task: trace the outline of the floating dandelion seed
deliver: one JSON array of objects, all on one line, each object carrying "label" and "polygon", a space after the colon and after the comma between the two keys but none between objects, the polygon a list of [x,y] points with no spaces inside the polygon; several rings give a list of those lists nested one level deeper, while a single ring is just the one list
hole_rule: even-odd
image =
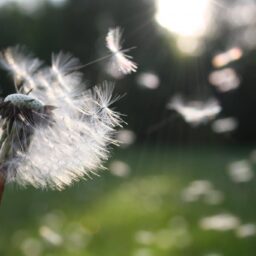
[{"label": "floating dandelion seed", "polygon": [[130,50],[131,48],[123,50],[122,47],[122,34],[121,30],[119,27],[112,29],[110,29],[106,37],[106,45],[112,54],[113,53],[112,61],[112,65],[113,65],[122,73],[126,75],[136,71],[137,69],[137,64],[131,60],[132,57],[124,53]]},{"label": "floating dandelion seed", "polygon": [[246,238],[251,236],[255,236],[256,234],[256,225],[253,223],[249,223],[247,224],[243,224],[236,229],[236,233],[237,237],[242,238]]},{"label": "floating dandelion seed", "polygon": [[63,242],[63,240],[62,236],[50,228],[46,226],[41,226],[39,229],[39,233],[42,238],[49,243],[54,246],[61,246]]},{"label": "floating dandelion seed", "polygon": [[217,133],[226,133],[234,131],[238,126],[238,120],[235,118],[231,117],[227,117],[227,118],[218,119],[213,122],[212,125],[212,130]]},{"label": "floating dandelion seed", "polygon": [[218,102],[214,99],[209,99],[209,100],[205,102],[197,101],[193,101],[185,103],[183,99],[181,97],[177,96],[176,96],[168,103],[167,107],[168,109],[172,109],[178,112],[184,119],[184,120],[192,125],[198,125],[202,123],[204,123],[215,118],[220,112],[221,111],[221,107]]},{"label": "floating dandelion seed", "polygon": [[136,135],[132,130],[122,129],[123,130],[119,130],[116,134],[116,139],[117,139],[119,143],[122,148],[126,148],[135,143],[136,139]]},{"label": "floating dandelion seed", "polygon": [[113,85],[106,83],[101,86],[97,86],[90,90],[82,91],[85,86],[81,74],[77,70],[80,65],[78,60],[69,54],[60,53],[52,56],[52,67],[42,67],[42,62],[29,55],[20,47],[11,47],[2,52],[0,61],[3,68],[9,71],[15,81],[16,93],[8,96],[0,103],[0,110],[2,134],[0,143],[1,147],[0,164],[0,189],[3,188],[5,182],[15,182],[23,186],[31,185],[37,188],[48,188],[61,190],[80,178],[95,172],[108,157],[108,146],[116,142],[113,138],[116,126],[120,126],[121,122],[120,114],[108,108],[116,99],[112,99]]},{"label": "floating dandelion seed", "polygon": [[233,90],[237,89],[239,86],[241,81],[237,74],[235,70],[231,68],[225,68],[225,69],[214,71],[210,73],[209,78],[209,82],[219,91],[223,93]]},{"label": "floating dandelion seed", "polygon": [[214,253],[208,253],[203,256],[222,256],[222,254],[213,252]]},{"label": "floating dandelion seed", "polygon": [[221,214],[220,214],[208,217],[202,218],[199,223],[201,228],[207,230],[226,231],[235,229],[239,226],[240,222],[240,219],[237,217],[231,214],[227,213],[223,213]]},{"label": "floating dandelion seed", "polygon": [[136,79],[137,83],[142,87],[152,90],[154,90],[158,88],[160,84],[160,80],[158,76],[155,74],[151,72],[143,72],[138,75]]},{"label": "floating dandelion seed", "polygon": [[129,175],[131,170],[130,169],[129,165],[124,162],[119,160],[115,160],[110,163],[109,169],[112,175],[119,177],[125,177]]},{"label": "floating dandelion seed", "polygon": [[218,204],[222,202],[224,198],[224,196],[222,192],[215,189],[212,183],[206,180],[196,180],[192,182],[191,182],[188,187],[185,188],[182,192],[182,199],[187,202],[194,202],[199,200],[200,199],[204,199],[205,203],[209,204],[214,205]]},{"label": "floating dandelion seed", "polygon": [[28,256],[38,256],[42,255],[44,248],[43,242],[38,239],[31,237],[29,237],[23,240],[20,246],[21,252],[22,250],[23,255]]},{"label": "floating dandelion seed", "polygon": [[153,232],[144,230],[140,230],[136,232],[135,237],[136,242],[138,242],[140,244],[145,245],[149,245],[153,244],[153,243],[155,239],[155,234]]},{"label": "floating dandelion seed", "polygon": [[247,182],[251,181],[254,177],[254,173],[252,169],[251,163],[247,160],[239,160],[241,161],[236,161],[231,163],[228,167],[228,173],[232,181],[233,181],[237,183],[243,182]]}]

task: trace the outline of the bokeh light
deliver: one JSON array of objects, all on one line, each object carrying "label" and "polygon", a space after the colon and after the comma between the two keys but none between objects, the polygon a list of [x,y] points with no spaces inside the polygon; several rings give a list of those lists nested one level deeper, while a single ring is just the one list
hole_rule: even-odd
[{"label": "bokeh light", "polygon": [[192,36],[194,37],[199,36],[205,33],[207,28],[207,21],[209,16],[210,6],[210,0],[157,0],[157,10],[156,19],[159,23],[161,25],[166,28],[172,32],[176,33],[181,36]]},{"label": "bokeh light", "polygon": [[203,49],[202,43],[199,39],[207,33],[210,24],[211,18],[211,9],[212,5],[210,0],[157,0],[156,3],[157,8],[157,12],[155,17],[157,22],[163,27],[167,29],[169,32],[174,33],[177,37],[177,46],[179,50],[186,54],[192,55],[196,55],[200,54]]}]

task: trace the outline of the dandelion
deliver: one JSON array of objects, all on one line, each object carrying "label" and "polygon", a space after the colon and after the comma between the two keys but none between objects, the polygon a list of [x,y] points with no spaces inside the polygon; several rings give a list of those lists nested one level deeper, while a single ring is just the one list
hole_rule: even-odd
[{"label": "dandelion", "polygon": [[22,47],[11,47],[2,52],[0,60],[1,66],[11,74],[15,83],[16,93],[7,96],[0,104],[1,130],[1,137],[0,144],[1,148],[0,163],[0,190],[4,188],[4,183],[15,182],[23,186],[31,185],[37,188],[48,188],[60,190],[83,177],[96,172],[109,155],[109,144],[117,144],[113,138],[116,126],[121,126],[122,121],[119,114],[108,107],[117,99],[112,97],[113,85],[106,83],[93,89],[84,91],[81,89],[85,87],[81,73],[77,71],[80,65],[79,61],[69,54],[61,53],[52,56],[52,67],[43,66],[41,61],[26,53]]},{"label": "dandelion", "polygon": [[137,65],[135,62],[131,61],[132,57],[124,53],[131,49],[132,48],[123,50],[122,47],[122,33],[119,27],[116,28],[112,29],[110,29],[106,37],[106,45],[112,54],[113,52],[112,60],[112,64],[122,73],[126,75],[136,71],[137,69]]},{"label": "dandelion", "polygon": [[168,103],[167,107],[168,109],[172,109],[176,111],[183,117],[185,121],[193,125],[198,125],[202,123],[208,122],[208,121],[213,119],[220,113],[221,109],[221,107],[218,102],[214,99],[209,99],[208,101],[204,102],[198,101],[185,103],[183,99],[181,97],[177,96],[176,96]]}]

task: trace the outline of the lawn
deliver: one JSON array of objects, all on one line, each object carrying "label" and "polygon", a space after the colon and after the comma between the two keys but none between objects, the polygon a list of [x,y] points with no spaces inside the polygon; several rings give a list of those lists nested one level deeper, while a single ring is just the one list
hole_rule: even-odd
[{"label": "lawn", "polygon": [[[250,156],[250,149],[228,148],[192,148],[180,147],[167,148],[142,146],[138,148],[118,149],[113,155],[111,161],[107,164],[112,171],[102,171],[100,177],[95,176],[61,192],[40,191],[30,188],[25,190],[13,186],[9,186],[4,196],[4,200],[0,210],[0,256],[7,256],[109,256],[242,256],[256,256],[256,212],[255,197],[256,193],[255,178],[251,177],[245,182],[236,182],[229,177],[227,167],[230,163],[243,159],[252,159],[251,164],[253,169],[253,160]],[[124,161],[128,166],[123,165]]]}]

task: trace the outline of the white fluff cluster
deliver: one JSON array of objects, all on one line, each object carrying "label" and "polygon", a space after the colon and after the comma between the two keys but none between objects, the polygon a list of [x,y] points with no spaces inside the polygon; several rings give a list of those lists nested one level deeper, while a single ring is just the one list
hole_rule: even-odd
[{"label": "white fluff cluster", "polygon": [[17,47],[12,47],[8,48],[3,52],[1,54],[1,64],[4,68],[8,70],[13,74],[15,85],[18,83],[18,84],[22,81],[26,81],[28,87],[29,86],[33,87],[35,86],[33,76],[34,72],[35,72],[39,69],[42,64],[42,63],[39,59],[35,58],[32,57],[30,53],[27,52],[25,48],[20,46],[15,46]]},{"label": "white fluff cluster", "polygon": [[[82,177],[87,176],[94,172],[102,166],[102,162],[107,159],[109,155],[108,146],[117,142],[113,140],[113,134],[116,126],[120,126],[121,120],[119,114],[108,107],[116,100],[112,98],[113,85],[105,83],[101,86],[90,90],[83,91],[84,85],[81,73],[76,71],[80,65],[78,60],[69,54],[60,53],[52,56],[52,63],[51,67],[40,67],[42,66],[40,61],[23,53],[20,47],[13,48],[9,48],[2,53],[1,60],[2,66],[11,73],[15,81],[20,81],[17,85],[18,93],[26,94],[47,106],[54,106],[55,108],[52,112],[50,125],[44,126],[30,127],[33,131],[33,135],[28,148],[24,151],[19,149],[8,161],[5,165],[8,169],[6,173],[6,181],[10,182],[14,181],[23,186],[30,185],[40,188],[62,189]],[[18,123],[12,126],[17,128],[16,135],[19,136],[19,125]]]},{"label": "white fluff cluster", "polygon": [[130,49],[123,50],[121,40],[122,42],[122,33],[119,27],[112,29],[110,29],[106,37],[106,45],[112,54],[113,53],[112,59],[112,63],[119,71],[125,75],[134,72],[136,72],[137,68],[137,64],[135,62],[131,61],[132,57],[126,54],[123,53],[126,52]]}]

